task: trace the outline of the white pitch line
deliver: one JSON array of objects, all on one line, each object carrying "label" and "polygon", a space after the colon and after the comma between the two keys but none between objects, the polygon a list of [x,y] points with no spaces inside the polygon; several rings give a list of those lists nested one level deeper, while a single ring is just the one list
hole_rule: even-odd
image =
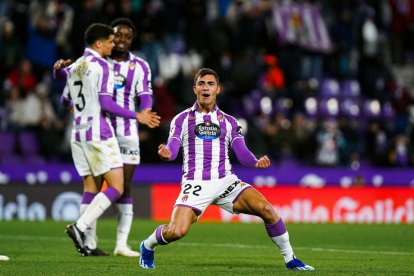
[{"label": "white pitch line", "polygon": [[[308,247],[295,247],[295,249],[312,251],[323,252],[340,252],[344,253],[367,254],[374,254],[393,255],[397,255],[414,256],[414,252],[407,252],[385,251],[376,251],[362,250],[344,249],[324,248]],[[225,243],[221,244],[201,243],[197,243],[182,241],[174,244],[181,246],[202,247],[234,248],[260,249],[262,249],[271,246],[239,244],[233,244]],[[0,239],[28,240],[56,241],[64,241],[69,239],[65,237],[53,237],[39,236],[17,235],[8,235],[0,234]],[[106,239],[99,239],[100,242],[107,243],[114,243],[116,240]],[[130,240],[130,243],[139,244],[141,241]]]}]

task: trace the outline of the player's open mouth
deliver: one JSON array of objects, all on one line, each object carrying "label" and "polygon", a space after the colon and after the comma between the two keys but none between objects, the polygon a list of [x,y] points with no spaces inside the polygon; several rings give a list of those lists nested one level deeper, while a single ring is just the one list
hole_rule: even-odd
[{"label": "player's open mouth", "polygon": [[210,94],[206,93],[204,93],[201,95],[205,98],[211,97],[210,96]]}]

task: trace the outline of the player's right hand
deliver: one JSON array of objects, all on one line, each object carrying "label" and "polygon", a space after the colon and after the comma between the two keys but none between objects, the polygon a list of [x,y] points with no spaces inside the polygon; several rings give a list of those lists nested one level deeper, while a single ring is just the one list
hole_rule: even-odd
[{"label": "player's right hand", "polygon": [[255,166],[257,168],[268,168],[270,165],[270,160],[267,155],[264,155],[264,156],[260,158],[257,162]]},{"label": "player's right hand", "polygon": [[151,128],[154,128],[159,126],[161,117],[157,115],[157,113],[150,110],[149,108],[138,113],[136,117],[139,123],[144,124]]},{"label": "player's right hand", "polygon": [[72,63],[72,60],[70,59],[65,60],[61,59],[57,60],[59,61],[56,61],[53,67],[53,68],[57,70],[60,69],[64,68],[68,66]]},{"label": "player's right hand", "polygon": [[170,160],[171,156],[171,151],[165,146],[167,145],[161,144],[160,144],[158,148],[158,153],[161,159],[164,160]]}]

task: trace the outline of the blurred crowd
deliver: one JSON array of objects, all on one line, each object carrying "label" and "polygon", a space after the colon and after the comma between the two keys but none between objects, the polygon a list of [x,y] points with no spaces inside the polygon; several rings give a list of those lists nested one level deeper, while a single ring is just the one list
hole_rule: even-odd
[{"label": "blurred crowd", "polygon": [[[222,110],[238,118],[244,127],[247,143],[256,155],[268,154],[274,162],[289,162],[330,167],[349,166],[356,168],[365,163],[376,166],[407,167],[414,165],[414,132],[412,128],[414,41],[414,2],[410,0],[345,0],[341,1],[313,0],[74,0],[2,0],[0,4],[0,124],[1,144],[5,144],[6,136],[12,141],[16,141],[8,154],[24,162],[71,162],[70,143],[71,115],[60,104],[60,96],[64,84],[54,81],[50,70],[58,58],[76,59],[84,51],[83,34],[87,26],[95,22],[109,23],[117,17],[129,17],[138,28],[132,51],[147,60],[151,66],[155,105],[154,109],[162,116],[162,126],[154,131],[140,127],[142,163],[160,162],[156,153],[157,145],[166,140],[170,121],[175,115],[194,103],[195,97],[192,91],[193,75],[200,67],[211,67],[219,73],[224,92],[217,99]],[[31,133],[34,138],[29,142],[19,137]],[[3,163],[12,161],[2,152]],[[7,146],[0,146],[0,152],[9,150]],[[28,152],[37,157],[29,159]]]}]

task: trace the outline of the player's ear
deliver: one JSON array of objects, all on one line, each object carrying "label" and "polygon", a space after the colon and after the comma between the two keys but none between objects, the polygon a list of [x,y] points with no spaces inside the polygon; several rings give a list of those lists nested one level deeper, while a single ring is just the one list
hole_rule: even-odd
[{"label": "player's ear", "polygon": [[217,95],[218,94],[220,94],[222,90],[223,89],[221,85],[218,85]]},{"label": "player's ear", "polygon": [[196,90],[196,86],[194,84],[193,86],[193,90],[194,94],[197,94]]}]

